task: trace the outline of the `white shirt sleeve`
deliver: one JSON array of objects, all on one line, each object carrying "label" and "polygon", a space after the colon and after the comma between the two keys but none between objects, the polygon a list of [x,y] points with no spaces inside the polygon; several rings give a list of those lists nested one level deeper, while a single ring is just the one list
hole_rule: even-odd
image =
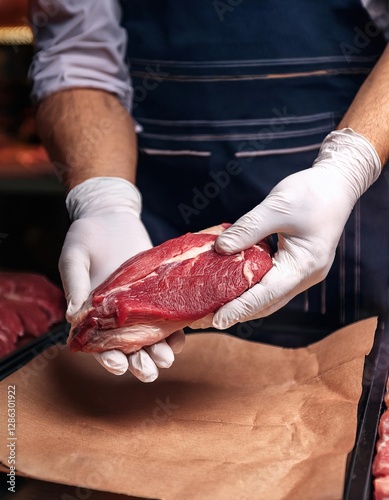
[{"label": "white shirt sleeve", "polygon": [[382,32],[387,41],[389,39],[389,11],[388,4],[387,0],[361,0],[362,4],[368,12],[371,18]]},{"label": "white shirt sleeve", "polygon": [[118,0],[64,0],[51,2],[49,9],[47,0],[30,0],[30,19],[37,51],[33,59],[29,74],[33,81],[32,99],[37,102],[49,94],[62,89],[79,87],[99,89],[115,94],[126,108],[131,112],[132,92],[131,82],[125,58],[127,38],[125,30],[120,26],[121,10]]}]

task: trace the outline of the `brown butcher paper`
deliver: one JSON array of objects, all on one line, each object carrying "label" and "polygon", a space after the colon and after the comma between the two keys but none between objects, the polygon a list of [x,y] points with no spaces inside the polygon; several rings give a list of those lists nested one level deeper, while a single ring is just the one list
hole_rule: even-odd
[{"label": "brown butcher paper", "polygon": [[377,322],[374,317],[351,325],[306,348],[286,349],[254,343],[217,333],[196,334],[187,337],[187,345],[170,370],[161,370],[160,378],[152,384],[143,384],[129,375],[118,377],[108,374],[89,354],[71,354],[66,348],[54,346],[3,381],[0,390],[0,462],[5,466],[9,455],[6,407],[8,386],[15,386],[16,402],[16,469],[20,473],[37,479],[153,499],[173,500],[302,499],[341,499],[346,459],[355,441],[357,408],[361,390],[364,357],[371,349]]}]

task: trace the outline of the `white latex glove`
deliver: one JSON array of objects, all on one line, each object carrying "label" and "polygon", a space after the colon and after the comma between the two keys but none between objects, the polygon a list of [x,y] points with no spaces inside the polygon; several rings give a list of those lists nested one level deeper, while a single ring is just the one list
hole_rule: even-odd
[{"label": "white latex glove", "polygon": [[[59,262],[59,268],[68,305],[66,316],[69,321],[82,305],[91,291],[104,280],[125,261],[134,255],[152,246],[148,233],[140,219],[141,205],[141,196],[136,187],[125,179],[110,177],[96,177],[83,182],[71,190],[67,196],[66,203],[72,223],[65,239]],[[174,354],[182,350],[185,339],[183,331],[174,333],[165,340],[127,356],[119,350],[112,350],[93,356],[110,372],[119,376],[128,370],[143,382],[151,382],[158,377],[158,367],[167,368],[174,362]]]},{"label": "white latex glove", "polygon": [[278,310],[298,294],[325,278],[334,260],[336,248],[347,220],[355,204],[359,198],[379,176],[381,171],[381,162],[373,146],[363,137],[349,128],[329,133],[323,142],[319,154],[312,167],[289,176],[280,182],[270,193],[263,202],[245,215],[218,237],[215,246],[216,250],[223,254],[232,254],[246,249],[271,234],[278,233],[278,249],[273,258],[274,266],[261,281],[236,299],[221,307],[214,316],[213,325],[219,329],[227,328],[233,324],[267,316]]}]

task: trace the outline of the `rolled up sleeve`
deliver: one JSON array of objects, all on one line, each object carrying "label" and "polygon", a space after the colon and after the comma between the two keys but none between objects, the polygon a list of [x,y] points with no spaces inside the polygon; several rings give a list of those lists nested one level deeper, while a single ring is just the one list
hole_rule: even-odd
[{"label": "rolled up sleeve", "polygon": [[29,74],[33,82],[32,97],[34,101],[38,101],[51,93],[70,88],[87,88],[100,89],[115,94],[125,107],[131,112],[132,90],[128,69],[125,60],[127,38],[125,30],[120,26],[121,10],[118,0],[56,0],[47,8],[48,0],[30,0],[30,20],[34,35],[36,51]]},{"label": "rolled up sleeve", "polygon": [[386,40],[389,41],[389,13],[388,4],[387,0],[361,0],[363,5],[368,12],[371,18],[375,23],[381,31]]}]

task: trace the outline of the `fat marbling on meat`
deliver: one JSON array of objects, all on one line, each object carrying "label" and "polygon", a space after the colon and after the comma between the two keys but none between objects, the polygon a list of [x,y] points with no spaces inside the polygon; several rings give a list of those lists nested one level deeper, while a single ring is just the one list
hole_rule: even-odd
[{"label": "fat marbling on meat", "polygon": [[222,224],[197,233],[188,233],[134,256],[120,266],[117,270],[92,292],[87,300],[73,319],[68,344],[72,351],[97,352],[116,349],[128,354],[159,341],[179,329],[188,326],[195,328],[204,328],[212,326],[212,315],[219,307],[237,297],[260,280],[273,265],[269,246],[263,242],[237,254],[231,255],[220,255],[213,248],[216,239],[230,224]]}]

